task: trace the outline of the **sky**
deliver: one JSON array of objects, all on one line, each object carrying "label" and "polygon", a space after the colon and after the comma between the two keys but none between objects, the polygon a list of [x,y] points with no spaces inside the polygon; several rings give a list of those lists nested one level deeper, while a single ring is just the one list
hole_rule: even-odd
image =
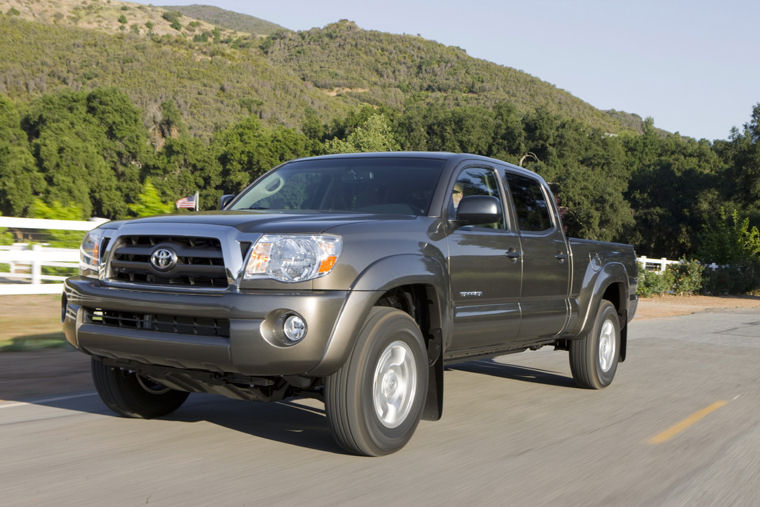
[{"label": "sky", "polygon": [[361,28],[400,34],[412,34],[466,50],[469,55],[524,71],[569,92],[600,109],[615,109],[653,118],[656,127],[687,136],[712,140],[728,138],[732,127],[742,128],[749,120],[754,105],[760,103],[760,0],[521,0],[471,0],[424,2],[420,0],[350,1],[344,0],[243,1],[239,0],[167,0],[174,5],[196,3],[206,4],[252,15],[294,30],[307,30],[345,19],[356,22]]}]

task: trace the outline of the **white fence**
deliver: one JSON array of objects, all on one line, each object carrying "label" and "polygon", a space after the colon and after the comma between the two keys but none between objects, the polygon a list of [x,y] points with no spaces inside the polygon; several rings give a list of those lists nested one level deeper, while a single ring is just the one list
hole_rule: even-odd
[{"label": "white fence", "polygon": [[[15,244],[8,246],[0,246],[0,264],[7,264],[10,269],[6,272],[0,271],[0,278],[4,283],[0,283],[0,295],[39,294],[60,294],[63,289],[63,283],[43,283],[46,282],[60,282],[64,280],[64,276],[42,274],[42,266],[69,268],[77,268],[79,260],[79,249],[50,248],[39,244],[30,245],[26,244]],[[88,231],[96,227],[105,220],[99,219],[88,221],[51,220],[8,217],[0,217],[0,228],[11,228],[27,230],[55,230]],[[31,283],[18,283],[27,281]]]},{"label": "white fence", "polygon": [[649,258],[645,256],[640,256],[637,260],[643,267],[645,269],[651,271],[657,271],[663,274],[666,270],[668,265],[675,264],[680,264],[682,261],[674,260],[669,260],[665,258],[655,259]]}]

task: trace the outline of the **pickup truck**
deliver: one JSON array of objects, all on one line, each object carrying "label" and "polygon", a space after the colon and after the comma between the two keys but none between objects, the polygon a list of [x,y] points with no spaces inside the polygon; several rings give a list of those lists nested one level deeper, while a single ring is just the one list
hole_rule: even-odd
[{"label": "pickup truck", "polygon": [[535,173],[499,160],[469,154],[399,152],[325,156],[288,161],[262,176],[236,196],[223,196],[220,210],[109,222],[88,233],[81,246],[80,275],[66,279],[62,301],[63,328],[69,344],[90,355],[94,383],[104,403],[122,417],[162,417],[179,408],[190,392],[211,392],[242,400],[269,401],[309,396],[325,402],[327,421],[337,443],[350,453],[373,456],[395,452],[407,443],[421,419],[438,420],[442,414],[444,367],[448,364],[550,346],[569,352],[571,374],[578,385],[595,390],[609,385],[626,354],[628,324],[636,310],[637,263],[630,245],[566,238],[554,198],[545,181]]}]

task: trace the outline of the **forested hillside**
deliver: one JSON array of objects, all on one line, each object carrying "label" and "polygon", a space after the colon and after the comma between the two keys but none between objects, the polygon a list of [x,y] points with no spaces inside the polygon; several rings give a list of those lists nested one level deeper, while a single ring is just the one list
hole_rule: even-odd
[{"label": "forested hillside", "polygon": [[437,103],[449,106],[468,105],[492,106],[508,100],[521,113],[541,108],[576,119],[611,132],[617,132],[628,126],[640,129],[640,125],[630,125],[631,117],[624,118],[601,111],[553,85],[520,71],[468,56],[462,48],[446,46],[417,36],[392,34],[363,30],[350,21],[344,20],[337,23],[303,32],[282,32],[272,35],[262,44],[262,48],[271,61],[294,70],[304,80],[318,87],[371,103],[400,107],[413,102]]},{"label": "forested hillside", "polygon": [[[639,254],[671,257],[690,256],[721,263],[744,257],[760,259],[760,234],[751,228],[760,222],[760,106],[748,104],[749,120],[726,140],[696,140],[655,130],[651,119],[641,123],[629,113],[599,111],[555,87],[513,69],[470,58],[462,51],[416,37],[365,31],[346,21],[303,32],[278,31],[267,37],[214,28],[190,34],[183,31],[194,22],[186,15],[151,7],[159,19],[171,18],[181,26],[174,36],[127,29],[112,33],[106,23],[86,28],[64,16],[35,13],[35,6],[48,8],[55,2],[15,0],[0,16],[0,210],[5,215],[125,218],[182,197],[200,191],[202,209],[214,209],[221,194],[237,192],[255,177],[283,161],[299,156],[350,151],[435,150],[476,153],[522,164],[555,184],[566,213],[568,232],[576,236],[634,243]],[[140,8],[114,1],[85,0],[75,6],[108,16]]]},{"label": "forested hillside", "polygon": [[[470,57],[462,50],[417,37],[362,30],[345,20],[305,32],[277,31],[267,37],[212,25],[189,16],[192,12],[242,28],[251,21],[245,16],[235,25],[236,14],[226,11],[214,14],[197,6],[180,10],[104,0],[2,0],[0,51],[0,93],[24,101],[61,87],[77,89],[118,86],[144,111],[143,120],[149,128],[156,125],[158,105],[171,98],[186,117],[189,130],[195,135],[206,137],[215,130],[252,113],[269,123],[299,127],[308,108],[327,120],[344,115],[348,109],[363,104],[401,109],[411,104],[478,105],[489,107],[507,100],[523,113],[540,107],[613,133],[641,129],[641,119],[632,114],[603,112],[551,84],[517,70]],[[262,25],[266,33],[274,26]]]},{"label": "forested hillside", "polygon": [[0,92],[15,100],[27,102],[46,93],[62,89],[81,90],[115,86],[126,93],[141,110],[144,123],[150,128],[158,125],[160,103],[172,99],[186,118],[189,131],[194,135],[206,138],[215,130],[253,114],[273,124],[299,125],[306,109],[312,109],[327,119],[345,113],[356,101],[338,100],[304,83],[289,70],[273,64],[256,51],[232,48],[229,43],[194,43],[185,39],[167,36],[152,38],[129,33],[112,35],[95,30],[30,22],[7,15],[0,18],[0,55]]}]

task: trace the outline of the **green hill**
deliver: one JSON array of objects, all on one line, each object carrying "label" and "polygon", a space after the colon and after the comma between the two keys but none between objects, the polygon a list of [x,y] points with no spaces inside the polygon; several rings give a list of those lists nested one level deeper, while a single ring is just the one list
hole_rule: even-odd
[{"label": "green hill", "polygon": [[253,113],[269,123],[299,127],[310,109],[324,122],[343,115],[359,105],[385,106],[399,110],[411,104],[474,105],[490,107],[502,102],[512,103],[521,114],[541,108],[610,132],[641,129],[641,118],[625,113],[601,111],[567,92],[524,72],[468,56],[464,50],[416,37],[364,30],[347,20],[302,32],[279,30],[266,37],[258,35],[280,27],[253,17],[204,6],[161,8],[111,0],[0,0],[0,92],[23,102],[63,87],[78,89],[114,86],[124,91],[144,113],[144,121],[150,128],[158,125],[159,105],[170,99],[176,103],[192,134],[204,137]]},{"label": "green hill", "polygon": [[288,30],[281,26],[256,17],[227,10],[213,6],[192,4],[185,6],[162,6],[164,9],[181,12],[185,16],[196,19],[205,21],[212,24],[231,29],[235,31],[267,36],[279,31]]},{"label": "green hill", "polygon": [[0,92],[15,100],[26,101],[61,88],[92,89],[99,87],[116,87],[125,92],[144,113],[144,121],[149,126],[156,125],[160,119],[159,105],[168,100],[175,101],[192,134],[205,137],[218,128],[227,126],[253,113],[268,122],[292,126],[299,125],[306,109],[311,108],[326,119],[346,113],[353,101],[336,99],[304,83],[288,70],[272,64],[257,50],[236,49],[224,44],[197,44],[169,36],[150,38],[129,33],[112,35],[89,29],[50,25],[4,16],[0,20],[0,55]]},{"label": "green hill", "polygon": [[526,73],[469,56],[460,48],[447,46],[415,36],[390,34],[376,31],[361,30],[354,22],[343,20],[320,29],[312,29],[306,32],[273,34],[262,46],[271,61],[285,67],[293,68],[303,80],[323,89],[372,103],[400,107],[411,99],[458,105],[466,104],[490,106],[503,101],[512,102],[522,113],[540,107],[613,132],[632,127],[628,118],[623,121],[594,107],[565,91]]}]

